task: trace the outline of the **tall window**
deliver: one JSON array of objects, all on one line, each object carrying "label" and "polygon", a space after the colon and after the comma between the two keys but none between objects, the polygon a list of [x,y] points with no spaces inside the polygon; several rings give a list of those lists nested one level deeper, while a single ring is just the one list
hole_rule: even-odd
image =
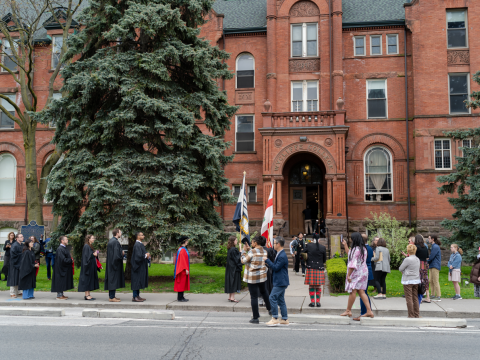
[{"label": "tall window", "polygon": [[257,200],[257,186],[255,185],[248,185],[248,202],[256,202]]},{"label": "tall window", "polygon": [[241,54],[237,59],[236,86],[238,88],[254,88],[254,57],[250,54]]},{"label": "tall window", "polygon": [[365,36],[358,36],[354,37],[354,55],[357,56],[365,56]]},{"label": "tall window", "polygon": [[[62,94],[60,93],[53,93],[53,100],[57,100],[62,98]],[[56,123],[55,119],[51,119],[53,120],[49,122],[49,127],[52,128],[56,128]]]},{"label": "tall window", "polygon": [[292,82],[292,111],[295,112],[314,111],[318,111],[318,81],[308,81],[296,81]]},{"label": "tall window", "polygon": [[[11,46],[10,42],[5,38],[3,38],[2,41],[2,62],[5,67],[12,71],[17,71],[17,64],[14,60],[13,52]],[[2,68],[1,71],[3,72],[7,72],[6,70]],[[14,44],[17,39],[11,39],[14,40]]]},{"label": "tall window", "polygon": [[[5,112],[1,112],[0,117],[0,129],[13,129],[15,123]],[[6,100],[2,98],[1,101],[2,105],[7,111],[10,115],[14,116],[15,114],[15,108]],[[16,96],[13,94],[3,94],[3,95],[8,97],[12,102],[16,102],[15,101]]]},{"label": "tall window", "polygon": [[254,115],[236,115],[236,151],[240,152],[245,151],[254,151]]},{"label": "tall window", "polygon": [[51,64],[52,69],[55,69],[58,64],[60,61],[61,49],[63,45],[63,36],[59,35],[61,36],[53,36],[52,49],[52,59]]},{"label": "tall window", "polygon": [[398,34],[388,34],[387,37],[387,53],[390,54],[398,54]]},{"label": "tall window", "polygon": [[470,76],[467,74],[449,74],[449,83],[450,109],[450,113],[469,113],[470,111],[466,106],[464,102],[466,100],[468,100],[469,88],[468,77]]},{"label": "tall window", "polygon": [[435,151],[435,169],[451,169],[451,146],[450,139],[438,139],[434,141]]},{"label": "tall window", "polygon": [[387,97],[386,80],[367,80],[367,91],[368,113],[368,118],[387,118]]},{"label": "tall window", "polygon": [[448,48],[462,48],[467,47],[467,10],[452,10],[447,12],[447,26]]},{"label": "tall window", "polygon": [[[472,146],[472,139],[463,139],[461,143],[461,146],[464,148],[471,148]],[[465,154],[463,150],[462,152],[462,158]]]},{"label": "tall window", "polygon": [[370,43],[371,51],[371,55],[381,55],[382,53],[382,36],[380,35],[375,35],[370,37]]},{"label": "tall window", "polygon": [[0,203],[14,203],[15,201],[16,170],[16,161],[14,157],[9,154],[4,153],[0,155]]},{"label": "tall window", "polygon": [[392,165],[391,154],[384,147],[374,147],[369,149],[365,155],[365,201],[391,201],[393,197],[392,186]]},{"label": "tall window", "polygon": [[317,56],[318,51],[317,40],[318,36],[317,23],[304,23],[300,24],[296,24],[292,25],[291,30],[291,37],[292,41],[291,48],[292,57],[302,57]]}]

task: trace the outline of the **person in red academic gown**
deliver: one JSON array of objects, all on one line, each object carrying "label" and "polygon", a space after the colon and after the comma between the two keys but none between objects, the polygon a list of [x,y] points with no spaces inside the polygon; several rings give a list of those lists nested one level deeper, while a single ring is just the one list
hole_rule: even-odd
[{"label": "person in red academic gown", "polygon": [[177,301],[182,302],[186,302],[189,300],[184,297],[184,292],[190,290],[190,278],[189,255],[188,251],[186,247],[188,243],[188,236],[182,236],[179,240],[180,247],[177,252],[175,260],[174,285],[174,291],[178,293]]}]

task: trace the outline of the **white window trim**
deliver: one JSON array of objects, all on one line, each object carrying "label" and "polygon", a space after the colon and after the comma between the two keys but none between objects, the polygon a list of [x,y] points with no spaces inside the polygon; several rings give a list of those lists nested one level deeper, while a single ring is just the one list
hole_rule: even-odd
[{"label": "white window trim", "polygon": [[[387,55],[394,55],[399,54],[399,38],[398,34],[387,34],[386,37],[386,51]],[[389,48],[388,39],[390,37],[395,37],[396,39],[396,45],[397,51],[395,52],[389,52]]]},{"label": "white window trim", "polygon": [[[56,68],[56,67],[53,66],[54,60],[55,51],[54,53],[55,47],[55,42],[56,38],[63,37],[62,35],[53,35],[52,38],[52,46],[51,63],[51,68],[52,70]],[[60,61],[62,59],[59,59],[59,63]],[[61,54],[61,51],[60,52]]]},{"label": "white window trim", "polygon": [[[459,147],[464,147],[463,145],[463,141],[470,141],[470,149],[472,146],[473,138],[467,138],[465,139],[461,139],[459,142],[459,143],[458,147],[461,148]],[[461,157],[464,157],[463,151],[461,150],[460,149],[461,153]]]},{"label": "white window trim", "polygon": [[[366,36],[354,36],[353,38],[354,56],[366,56]],[[360,55],[356,53],[356,42],[354,41],[358,38],[363,38],[364,42],[364,54],[360,54]]]},{"label": "white window trim", "polygon": [[[373,56],[379,56],[383,55],[383,48],[382,44],[383,40],[383,35],[370,35],[370,55]],[[373,54],[372,49],[372,38],[376,38],[374,37],[379,37],[380,39],[380,53],[378,54]]]},{"label": "white window trim", "polygon": [[[1,62],[3,65],[5,62],[5,58],[6,54],[4,54],[5,43],[8,43],[8,47],[10,47],[10,44],[7,38],[6,37],[2,37],[4,38],[1,38],[2,43],[1,45],[2,49]],[[8,71],[1,67],[1,72],[7,73]],[[12,39],[14,42],[19,39],[17,38],[13,38]],[[17,65],[17,69],[12,72],[18,72],[18,67]]]},{"label": "white window trim", "polygon": [[239,114],[235,115],[235,152],[237,152],[237,136],[236,138],[237,131],[238,117],[241,116],[252,116],[253,118],[253,132],[254,136],[253,141],[253,150],[251,151],[256,151],[255,148],[256,133],[255,130],[255,115],[253,114]]},{"label": "white window trim", "polygon": [[[308,23],[301,23],[291,24],[290,29],[290,57],[294,59],[293,52],[293,27],[296,26],[302,25],[302,55],[301,57],[297,56],[294,57],[297,58],[314,57],[318,57],[319,38],[318,33],[318,23],[306,22]],[[313,24],[317,25],[316,26],[316,39],[317,43],[316,50],[316,54],[314,55],[307,55],[307,25],[311,25]]]},{"label": "white window trim", "polygon": [[[382,201],[380,202],[393,202],[394,200],[394,185],[393,178],[394,180],[393,163],[393,158],[392,154],[389,149],[384,146],[379,145],[375,145],[370,147],[365,151],[365,153],[363,157],[363,171],[364,193],[364,202],[368,202],[365,199],[366,195],[375,195],[375,193],[367,193],[366,186],[367,188],[366,175],[366,157],[369,152],[372,148],[381,148],[383,149],[389,154],[390,158],[390,169],[391,179],[390,177],[391,185],[391,192],[387,193],[380,193],[383,194],[391,194],[392,200],[388,200]],[[371,202],[375,202],[377,201],[373,201]]]},{"label": "white window trim", "polygon": [[450,90],[450,76],[456,76],[465,75],[467,78],[467,85],[468,89],[467,90],[468,98],[469,98],[471,93],[470,86],[470,74],[468,73],[449,73],[448,76],[448,98],[449,114],[453,115],[458,114],[460,115],[471,114],[471,108],[467,108],[468,112],[451,112],[451,106],[450,95],[451,97]]},{"label": "white window trim", "polygon": [[[452,156],[452,139],[448,138],[434,138],[433,147],[434,154],[433,155],[433,160],[435,168],[435,170],[452,170],[453,161]],[[449,148],[450,156],[450,167],[448,168],[443,168],[445,167],[439,168],[436,167],[435,156],[435,151],[439,149],[435,149],[435,141],[442,141],[444,140],[448,140],[450,144]],[[443,145],[441,151],[444,152]],[[442,161],[442,166],[443,164],[443,160]],[[443,155],[442,158],[443,159]]]},{"label": "white window trim", "polygon": [[[468,34],[468,9],[450,9],[445,12],[446,18],[446,41],[447,49],[451,50],[454,49],[468,49],[469,47]],[[466,12],[465,21],[465,28],[466,46],[464,47],[448,47],[448,20],[447,13],[450,12],[454,12],[456,11],[464,11]]]},{"label": "white window trim", "polygon": [[[255,58],[252,54],[247,52],[243,52],[238,55],[235,61],[235,89],[238,89],[237,85],[237,81],[238,75],[237,77],[238,62],[239,58],[243,55],[248,55],[252,56],[253,60],[253,69],[254,73],[253,78],[253,88],[255,88],[255,72],[256,74],[255,67]],[[248,88],[239,88],[242,89],[250,89]]]},{"label": "white window trim", "polygon": [[[366,88],[366,118],[369,119],[388,119],[388,91],[387,93],[388,88],[387,79],[367,79]],[[368,83],[371,81],[377,81],[380,80],[384,80],[385,84],[385,91],[386,111],[386,116],[384,117],[369,117],[368,112],[368,99],[369,101],[368,94],[368,89],[369,91]]]},{"label": "white window trim", "polygon": [[319,100],[319,81],[317,80],[299,80],[297,81],[291,81],[291,95],[290,99],[291,99],[290,103],[291,107],[291,112],[294,112],[293,105],[293,84],[296,83],[302,83],[302,112],[309,112],[311,111],[307,110],[308,105],[307,100],[307,87],[309,82],[316,82],[317,86],[317,96],[316,94],[317,100],[317,112],[320,107]]},{"label": "white window trim", "polygon": [[13,196],[13,201],[0,201],[0,204],[15,204],[16,200],[16,189],[17,171],[17,162],[15,156],[9,153],[3,153],[1,154],[0,155],[0,161],[3,156],[8,156],[13,158],[14,162],[14,171],[15,177],[14,177]]}]

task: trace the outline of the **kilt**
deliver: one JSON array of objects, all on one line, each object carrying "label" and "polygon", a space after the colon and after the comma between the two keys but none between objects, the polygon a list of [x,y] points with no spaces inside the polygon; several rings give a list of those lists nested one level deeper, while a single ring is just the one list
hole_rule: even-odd
[{"label": "kilt", "polygon": [[321,286],[325,285],[325,280],[324,271],[316,269],[307,268],[306,271],[305,281],[304,284],[306,285],[317,286]]}]

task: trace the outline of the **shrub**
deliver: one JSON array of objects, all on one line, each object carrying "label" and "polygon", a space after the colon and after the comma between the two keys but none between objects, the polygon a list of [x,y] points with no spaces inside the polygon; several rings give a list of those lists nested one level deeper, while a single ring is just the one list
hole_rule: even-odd
[{"label": "shrub", "polygon": [[221,245],[219,251],[215,254],[214,261],[216,266],[221,266],[226,267],[227,261],[227,256],[228,250],[226,245]]},{"label": "shrub", "polygon": [[347,258],[334,258],[326,261],[326,267],[331,290],[333,292],[344,292],[347,269],[346,262]]}]

